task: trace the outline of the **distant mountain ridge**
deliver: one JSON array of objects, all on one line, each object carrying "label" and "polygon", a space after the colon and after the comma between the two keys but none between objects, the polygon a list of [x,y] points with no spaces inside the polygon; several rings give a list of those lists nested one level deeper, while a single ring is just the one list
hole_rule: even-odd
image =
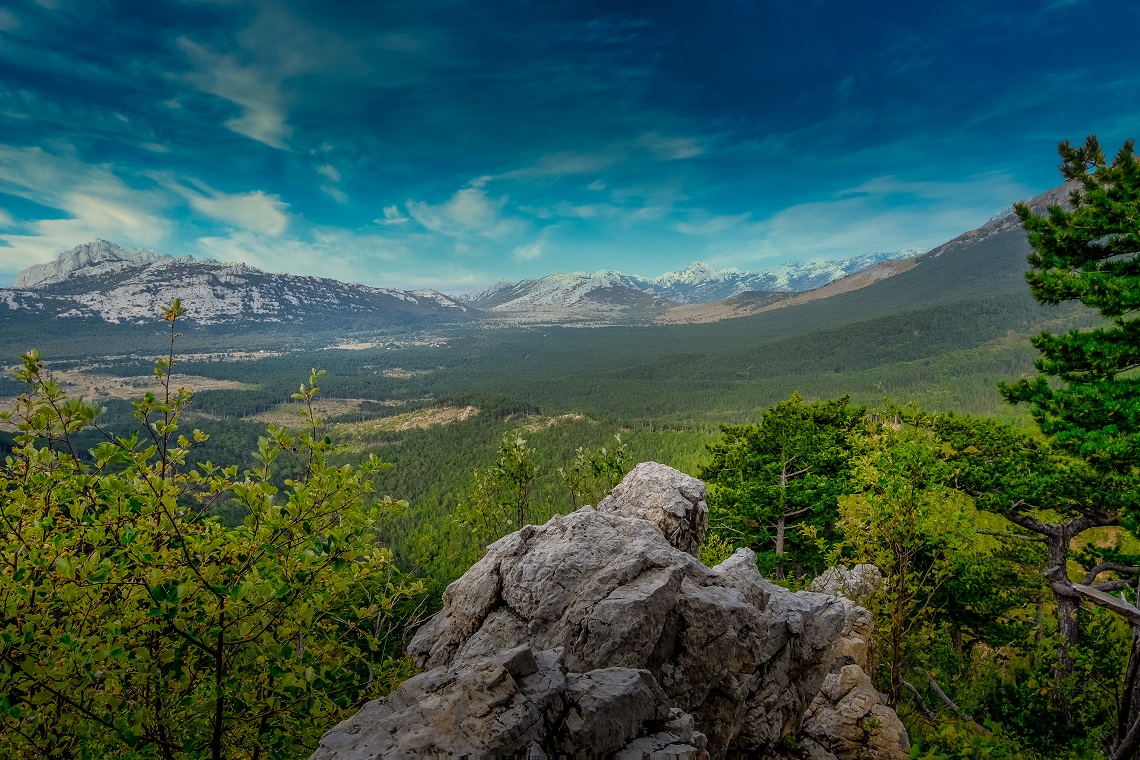
[{"label": "distant mountain ridge", "polygon": [[125,249],[112,242],[97,238],[60,255],[55,261],[27,268],[18,274],[12,289],[0,290],[0,305],[61,318],[96,318],[113,323],[150,321],[176,297],[182,299],[189,320],[205,325],[302,322],[322,318],[336,318],[347,325],[357,321],[376,326],[467,318],[468,306],[433,290],[405,291],[345,283],[332,279],[268,273],[250,266],[182,256],[178,258],[141,249]]},{"label": "distant mountain ridge", "polygon": [[877,252],[839,261],[816,259],[807,262],[787,264],[762,272],[744,272],[734,268],[717,270],[700,260],[677,272],[668,272],[656,278],[647,278],[611,270],[601,270],[592,274],[582,272],[558,273],[541,278],[517,282],[501,281],[488,288],[459,296],[460,300],[493,315],[555,319],[559,317],[613,315],[637,308],[663,308],[683,304],[705,304],[756,291],[782,293],[812,290],[883,262],[911,258],[925,252],[921,248],[897,252]]},{"label": "distant mountain ridge", "polygon": [[152,321],[175,296],[182,299],[189,320],[205,325],[320,323],[331,328],[364,329],[461,322],[488,318],[498,324],[566,324],[593,325],[648,322],[667,309],[684,304],[705,304],[756,291],[778,294],[811,290],[880,263],[912,257],[922,251],[868,254],[843,261],[815,260],[784,265],[764,272],[717,270],[698,260],[682,270],[647,278],[606,269],[595,273],[560,273],[515,283],[503,281],[487,289],[452,298],[433,290],[400,290],[352,284],[324,278],[269,273],[247,265],[170,255],[139,248],[126,248],[98,238],[60,254],[54,261],[29,267],[19,273],[11,289],[0,289],[0,308],[43,317],[94,319],[106,322],[143,324]]}]

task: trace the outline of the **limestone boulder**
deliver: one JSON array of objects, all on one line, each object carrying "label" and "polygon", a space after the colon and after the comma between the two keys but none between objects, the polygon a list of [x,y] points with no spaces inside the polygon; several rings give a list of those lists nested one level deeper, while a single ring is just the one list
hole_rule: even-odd
[{"label": "limestone boulder", "polygon": [[641,518],[655,524],[675,548],[698,557],[708,526],[708,510],[706,502],[706,487],[703,482],[665,465],[654,462],[646,462],[638,465],[596,506],[600,512]]},{"label": "limestone boulder", "polygon": [[879,569],[874,564],[859,564],[852,567],[840,566],[830,568],[812,581],[809,587],[809,591],[847,598],[859,604],[866,602],[877,590],[883,588],[885,581]]},{"label": "limestone boulder", "polygon": [[[327,734],[313,760],[360,760],[383,757],[564,757],[681,758],[765,756],[786,736],[799,736],[845,753],[881,745],[859,739],[840,718],[866,707],[862,726],[902,728],[879,715],[885,708],[874,693],[862,690],[872,618],[851,600],[828,594],[788,591],[761,578],[753,552],[743,548],[713,569],[695,559],[708,524],[703,484],[670,468],[640,464],[597,508],[586,507],[507,536],[488,547],[485,556],[443,592],[443,609],[418,631],[407,650],[423,672]],[[904,731],[900,733],[902,753],[881,758],[906,759]]]},{"label": "limestone boulder", "polygon": [[837,673],[829,674],[805,717],[800,743],[808,746],[820,757],[833,757],[845,760],[894,760],[908,757],[909,742],[906,730],[895,712],[883,703],[870,678],[859,666],[853,664],[842,667]]}]

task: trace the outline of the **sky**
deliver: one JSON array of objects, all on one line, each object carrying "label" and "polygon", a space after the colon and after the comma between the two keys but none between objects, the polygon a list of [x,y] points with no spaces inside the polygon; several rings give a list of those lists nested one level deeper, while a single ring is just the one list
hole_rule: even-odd
[{"label": "sky", "polygon": [[386,287],[429,287],[458,294],[496,281],[608,268],[651,277],[698,261],[757,272],[789,262],[931,247],[979,225],[1006,206],[1059,184],[1057,142],[1096,133],[1110,153],[1140,130],[1140,4],[1127,0],[861,2],[857,0],[523,1],[519,0],[267,1],[189,0],[6,0],[0,6],[0,286],[9,285],[18,270],[98,237],[125,245]]}]

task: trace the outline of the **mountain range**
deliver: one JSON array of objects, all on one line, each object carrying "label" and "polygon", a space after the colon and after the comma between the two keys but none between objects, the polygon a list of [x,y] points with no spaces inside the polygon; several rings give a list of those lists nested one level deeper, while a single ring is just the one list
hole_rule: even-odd
[{"label": "mountain range", "polygon": [[817,259],[801,263],[790,263],[763,272],[743,272],[734,268],[717,270],[698,260],[679,272],[668,272],[656,278],[647,278],[611,270],[602,270],[592,274],[580,272],[553,274],[542,278],[516,282],[502,281],[486,289],[459,296],[462,301],[485,312],[492,319],[521,322],[567,322],[638,317],[679,305],[712,303],[748,292],[794,293],[812,290],[882,262],[911,258],[924,252],[918,248],[894,253],[871,253],[841,261]]},{"label": "mountain range", "polygon": [[373,323],[394,326],[461,318],[471,310],[464,304],[432,289],[407,291],[344,283],[333,279],[268,273],[244,264],[230,264],[184,256],[178,258],[141,249],[125,249],[112,242],[96,239],[61,254],[56,260],[20,271],[11,289],[0,289],[0,305],[57,318],[95,318],[112,323],[151,321],[175,297],[181,298],[189,320],[205,325],[237,325],[255,323],[300,323],[325,318],[337,318],[347,326],[364,326]]},{"label": "mountain range", "polygon": [[607,324],[648,321],[677,305],[712,303],[744,293],[792,294],[812,290],[881,263],[907,259],[922,251],[868,254],[843,261],[818,260],[784,265],[765,272],[744,272],[734,269],[717,270],[699,261],[682,270],[651,279],[604,269],[595,273],[558,273],[540,279],[498,283],[487,289],[452,298],[434,290],[400,290],[345,283],[331,279],[270,273],[245,265],[126,248],[98,238],[63,253],[52,262],[32,266],[19,273],[11,289],[0,289],[0,307],[39,318],[92,319],[116,324],[148,322],[175,297],[181,298],[189,320],[202,325],[232,326],[334,323],[346,330],[471,322]]},{"label": "mountain range", "polygon": [[[387,333],[481,326],[547,325],[588,326],[740,322],[739,329],[791,334],[956,302],[1029,298],[1024,282],[1028,244],[1016,215],[1006,213],[927,252],[873,253],[843,261],[816,261],[786,265],[764,272],[718,271],[699,261],[680,271],[649,278],[608,270],[593,273],[562,273],[514,283],[506,282],[457,297],[430,290],[399,290],[346,283],[330,279],[270,273],[249,266],[124,248],[102,239],[82,244],[46,264],[29,267],[19,274],[12,288],[0,290],[0,347],[11,353],[47,344],[73,355],[88,353],[92,340],[115,340],[119,348],[154,332],[161,307],[180,297],[190,321],[198,324],[216,345],[329,345]],[[1067,187],[1060,186],[1029,201],[1036,210],[1067,202]],[[766,317],[749,328],[740,317]],[[120,325],[109,334],[108,323]]]}]

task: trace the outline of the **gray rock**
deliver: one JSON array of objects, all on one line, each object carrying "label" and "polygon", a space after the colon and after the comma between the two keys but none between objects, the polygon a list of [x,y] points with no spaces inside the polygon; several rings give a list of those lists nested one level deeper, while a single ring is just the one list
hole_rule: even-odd
[{"label": "gray rock", "polygon": [[[765,754],[785,737],[811,729],[812,741],[831,742],[832,713],[850,713],[850,690],[831,700],[865,666],[871,625],[870,613],[844,598],[807,592],[792,593],[761,578],[752,552],[744,548],[711,570],[695,559],[707,522],[703,484],[663,465],[639,465],[597,509],[589,507],[516,532],[489,546],[483,559],[445,590],[442,610],[417,633],[407,650],[424,672],[401,685],[391,696],[371,703],[325,736],[313,760],[362,760],[384,756],[553,757],[694,758]],[[840,672],[848,679],[824,694],[822,690]],[[828,721],[814,730],[804,717]]]},{"label": "gray rock", "polygon": [[858,665],[850,664],[827,676],[819,693],[810,706],[803,729],[804,738],[835,757],[847,760],[891,760],[908,757],[909,740],[905,728],[895,712],[883,703],[869,676]]},{"label": "gray rock", "polygon": [[[678,716],[648,672],[625,668],[605,668],[579,674],[565,673],[560,652],[535,653],[524,645],[504,654],[496,664],[489,660],[421,673],[402,684],[389,697],[366,704],[358,713],[325,735],[312,759],[365,760],[404,756],[488,758],[511,757],[579,757],[617,754],[634,740],[647,734],[666,734],[672,724],[690,716]],[[680,742],[681,736],[663,746]],[[685,738],[698,736],[692,731]]]},{"label": "gray rock", "polygon": [[861,604],[865,602],[873,593],[885,585],[885,581],[879,569],[874,564],[858,564],[851,568],[840,566],[830,568],[813,580],[809,587],[809,591],[837,596],[841,596]]},{"label": "gray rock", "polygon": [[708,509],[705,501],[707,488],[703,482],[659,463],[645,462],[636,466],[611,493],[597,505],[597,511],[645,519],[655,524],[674,547],[698,557],[708,527]]}]

